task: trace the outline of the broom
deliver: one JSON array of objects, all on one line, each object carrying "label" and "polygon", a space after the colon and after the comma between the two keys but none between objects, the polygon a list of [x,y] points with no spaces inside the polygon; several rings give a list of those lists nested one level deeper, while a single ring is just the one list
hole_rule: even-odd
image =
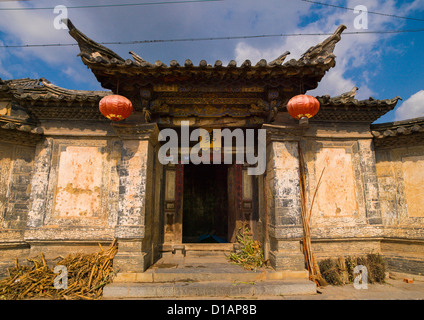
[{"label": "broom", "polygon": [[302,240],[306,263],[308,269],[309,275],[309,280],[316,282],[320,286],[324,286],[329,285],[323,278],[320,272],[319,267],[312,251],[311,238],[310,227],[312,208],[325,168],[322,171],[319,179],[312,199],[310,208],[308,213],[306,206],[307,201],[306,196],[307,196],[306,189],[305,179],[304,164],[304,160],[302,151],[299,144],[299,160],[300,164],[299,168],[300,182],[301,208],[302,221],[303,229],[303,236]]}]

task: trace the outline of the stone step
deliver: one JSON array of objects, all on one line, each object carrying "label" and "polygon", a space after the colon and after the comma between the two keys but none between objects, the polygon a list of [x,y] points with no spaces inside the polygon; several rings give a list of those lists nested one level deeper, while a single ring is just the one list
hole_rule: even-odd
[{"label": "stone step", "polygon": [[174,282],[178,282],[225,281],[233,281],[246,282],[264,280],[288,280],[292,279],[305,280],[309,279],[307,270],[291,271],[276,271],[271,268],[260,268],[255,271],[245,270],[242,266],[231,263],[223,253],[210,256],[185,256],[176,254],[172,254],[163,257],[151,266],[145,272],[135,273],[118,272],[117,276],[114,279],[114,283],[151,283]]},{"label": "stone step", "polygon": [[158,298],[219,297],[242,298],[249,298],[261,296],[295,295],[316,294],[316,284],[308,280],[265,280],[256,282],[218,281],[192,282],[142,283],[111,283],[104,287],[103,294],[103,299],[152,298]]},{"label": "stone step", "polygon": [[114,283],[152,283],[175,282],[191,282],[214,281],[231,281],[246,282],[266,280],[308,280],[308,273],[306,270],[302,271],[285,271],[263,270],[255,272],[253,271],[247,271],[240,268],[234,269],[223,267],[219,267],[217,263],[216,268],[198,268],[194,267],[181,269],[177,268],[170,268],[149,270],[143,273],[118,273],[114,279]]}]

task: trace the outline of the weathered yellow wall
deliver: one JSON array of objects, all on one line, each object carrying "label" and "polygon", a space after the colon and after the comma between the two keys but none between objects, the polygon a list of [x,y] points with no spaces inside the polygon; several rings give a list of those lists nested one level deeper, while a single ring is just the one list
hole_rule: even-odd
[{"label": "weathered yellow wall", "polygon": [[0,145],[0,229],[3,225],[3,220],[4,216],[3,214],[5,211],[7,198],[9,187],[10,174],[11,170],[12,162],[12,150],[11,146],[4,146]]},{"label": "weathered yellow wall", "polygon": [[388,236],[405,237],[409,237],[424,236],[424,231],[422,227],[424,220],[424,198],[423,194],[424,176],[424,146],[410,146],[408,147],[386,148],[376,150],[376,162],[379,187],[380,200],[384,223],[387,227],[385,232]]},{"label": "weathered yellow wall", "polygon": [[58,239],[73,239],[86,242],[95,241],[103,241],[113,239],[115,226],[117,221],[119,178],[118,165],[120,158],[120,146],[114,139],[92,138],[55,138],[48,138],[40,145],[37,153],[34,177],[32,181],[33,191],[31,195],[32,200],[25,232],[25,238],[29,241],[33,240],[54,241]]},{"label": "weathered yellow wall", "polygon": [[29,146],[21,146],[10,143],[0,143],[0,229],[11,231],[0,235],[0,239],[8,238],[9,240],[13,239],[22,238],[22,234],[26,224],[29,205],[29,197],[31,190],[31,179],[33,166],[34,148]]},{"label": "weathered yellow wall", "polygon": [[332,217],[352,216],[358,213],[358,205],[356,197],[356,188],[351,154],[346,152],[346,148],[323,148],[316,156],[316,173],[320,175],[324,171],[320,186],[316,198],[316,210],[319,216]]},{"label": "weathered yellow wall", "polygon": [[[352,140],[311,140],[302,145],[306,165],[307,199],[307,208],[308,212],[314,199],[311,216],[312,236],[318,238],[341,238],[361,236],[365,237],[370,235],[370,231],[375,236],[376,229],[370,228],[361,232],[356,226],[368,224],[366,214],[367,210],[365,198],[370,196],[364,192],[365,183],[360,162],[361,154],[358,145],[358,141]],[[367,164],[370,168],[372,172],[372,164]]]},{"label": "weathered yellow wall", "polygon": [[402,157],[402,169],[403,177],[405,188],[405,194],[407,210],[409,217],[424,217],[424,194],[423,190],[424,184],[424,156],[411,156],[407,157]]},{"label": "weathered yellow wall", "polygon": [[34,148],[27,146],[22,146],[12,143],[0,142],[0,277],[7,274],[6,269],[11,267],[14,263],[15,259],[24,260],[28,257],[29,250],[29,246],[24,243],[24,232],[27,218],[29,203],[29,196],[31,189],[31,179],[33,164]]},{"label": "weathered yellow wall", "polygon": [[424,256],[424,227],[424,198],[422,190],[424,183],[424,147],[417,143],[411,143],[413,136],[408,143],[394,145],[386,144],[376,149],[376,163],[379,186],[379,196],[384,226],[384,238],[381,243],[381,249],[388,265],[391,270],[408,273],[423,274]]},{"label": "weathered yellow wall", "polygon": [[98,147],[69,146],[60,153],[60,157],[58,169],[58,179],[56,189],[56,194],[54,211],[54,215],[58,217],[89,217],[98,216],[101,212],[101,199],[102,173],[103,163],[105,155],[101,153]]},{"label": "weathered yellow wall", "polygon": [[[344,132],[342,127],[338,131],[333,128],[320,128],[319,137],[313,136],[300,142],[306,165],[307,211],[310,210],[315,191],[318,185],[318,190],[313,202],[311,218],[311,227],[312,245],[317,259],[353,254],[364,254],[372,252],[380,252],[380,239],[383,235],[383,229],[381,225],[381,215],[378,200],[378,189],[374,153],[371,147],[372,141],[366,131],[355,131],[353,127],[349,133]],[[319,180],[322,173],[321,183]]]}]

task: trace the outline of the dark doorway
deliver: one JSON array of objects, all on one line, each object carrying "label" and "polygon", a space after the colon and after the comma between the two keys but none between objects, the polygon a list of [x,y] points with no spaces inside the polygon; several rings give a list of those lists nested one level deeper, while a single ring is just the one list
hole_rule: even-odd
[{"label": "dark doorway", "polygon": [[183,243],[218,243],[227,241],[228,225],[228,205],[227,182],[227,165],[209,164],[202,164],[196,165],[192,164],[184,165],[183,220]]}]

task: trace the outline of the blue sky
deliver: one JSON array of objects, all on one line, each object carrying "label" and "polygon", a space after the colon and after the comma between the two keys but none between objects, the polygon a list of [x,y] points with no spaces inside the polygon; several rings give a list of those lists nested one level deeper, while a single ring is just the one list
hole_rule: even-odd
[{"label": "blue sky", "polygon": [[[358,15],[354,11],[297,0],[224,0],[207,2],[163,4],[123,7],[68,9],[68,16],[78,29],[97,42],[236,36],[297,33],[324,33],[333,32],[341,22],[349,28],[345,32],[365,31],[424,29],[424,21],[418,21],[396,18],[389,15],[403,16],[424,19],[424,0],[397,1],[323,0],[318,2],[351,8],[364,4],[368,10],[368,30],[355,30],[354,22]],[[382,117],[377,122],[395,121],[424,116],[424,32],[394,34],[366,34],[356,35],[344,34],[336,49],[336,67],[328,72],[316,90],[307,93],[314,95],[330,94],[334,96],[350,90],[354,86],[360,87],[356,98],[366,99],[371,96],[377,99],[385,99],[399,96],[403,99],[394,110]],[[134,51],[150,62],[160,60],[168,64],[173,58],[183,64],[185,59],[191,59],[195,65],[203,59],[213,64],[217,60],[222,60],[224,64],[233,59],[240,63],[248,58],[254,63],[263,58],[270,61],[287,50],[291,52],[288,59],[297,58],[311,46],[323,40],[326,36],[304,36],[300,37],[276,37],[268,38],[161,43],[151,44],[107,45],[124,58],[130,58],[129,51]],[[77,46],[66,47],[0,48],[0,78],[5,79],[44,77],[59,86],[71,89],[102,90],[95,78],[77,56],[79,50]],[[58,15],[51,10],[0,10],[0,45],[75,43],[66,30],[54,28],[54,20]],[[4,1],[0,2],[0,8],[44,7],[126,3],[165,2],[152,0],[128,0],[121,2],[117,0],[64,0]],[[374,15],[371,11],[389,14],[385,15]]]}]

